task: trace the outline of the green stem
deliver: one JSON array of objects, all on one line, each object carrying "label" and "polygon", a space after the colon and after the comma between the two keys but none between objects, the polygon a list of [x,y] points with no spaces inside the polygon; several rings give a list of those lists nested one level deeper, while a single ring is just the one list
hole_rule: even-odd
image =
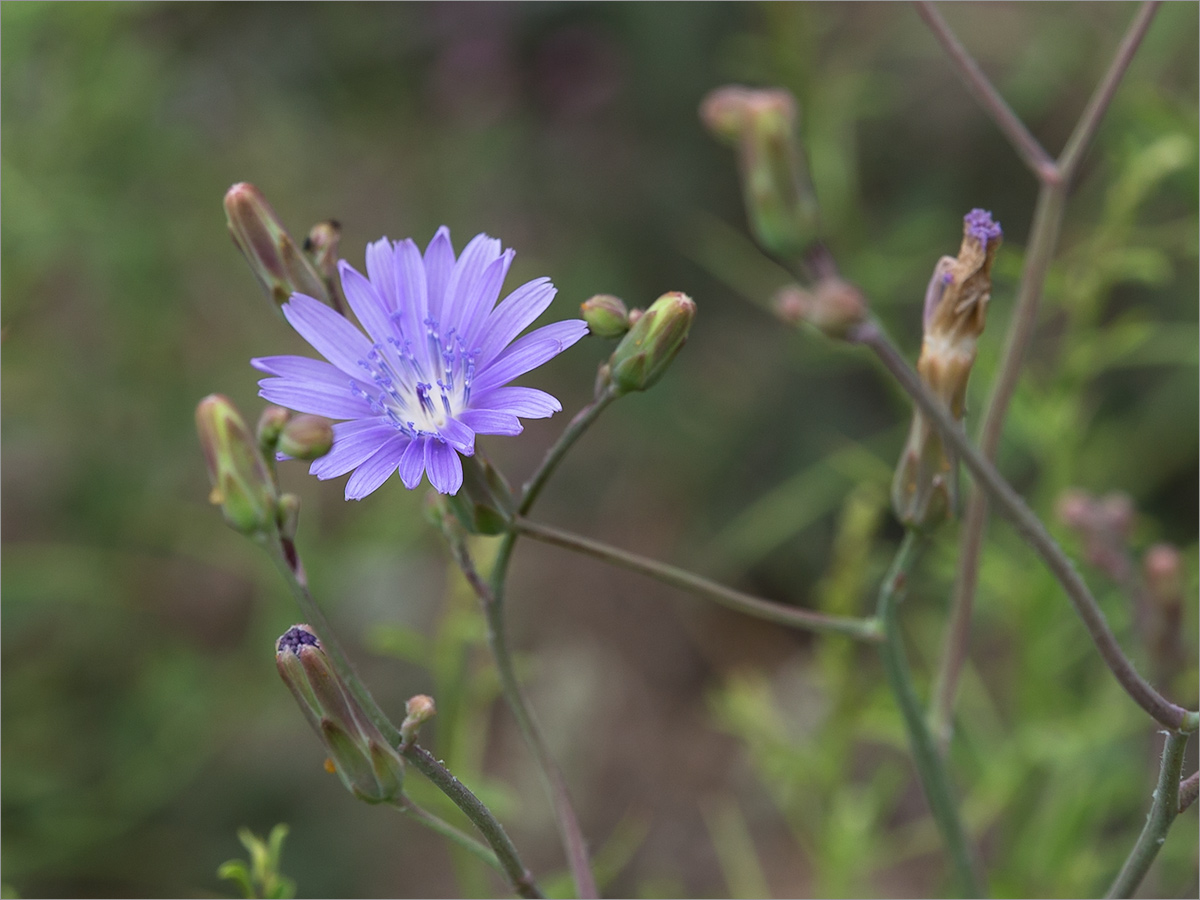
[{"label": "green stem", "polygon": [[[503,827],[486,806],[429,752],[414,743],[400,747],[401,754],[408,760],[466,814],[479,830],[493,850],[501,868],[520,897],[535,898],[543,896],[529,871],[524,865]],[[477,843],[460,832],[461,837],[472,844]],[[468,849],[473,847],[456,840]],[[480,848],[472,850],[478,855]]]},{"label": "green stem", "polygon": [[850,339],[869,347],[909,395],[936,426],[940,434],[959,454],[978,486],[987,491],[997,508],[1040,556],[1063,587],[1103,659],[1126,692],[1157,721],[1172,730],[1194,730],[1196,714],[1166,700],[1136,672],[1111,631],[1099,606],[1069,559],[1036,516],[990,462],[971,443],[946,408],[928,389],[875,322],[868,321],[856,329]]},{"label": "green stem", "polygon": [[881,645],[881,653],[889,684],[904,721],[914,761],[930,810],[947,846],[954,872],[965,897],[985,897],[985,888],[977,872],[942,757],[938,752],[914,688],[904,652],[897,613],[897,607],[921,540],[915,531],[906,533],[879,591],[877,616],[883,624],[885,640]]},{"label": "green stem", "polygon": [[531,509],[543,488],[569,449],[617,396],[610,385],[590,404],[581,409],[571,421],[555,443],[547,452],[540,465],[528,482],[523,486],[522,497],[518,509],[519,515],[526,515]]},{"label": "green stem", "polygon": [[[511,653],[508,646],[502,607],[494,582],[490,585],[480,576],[468,551],[463,536],[447,517],[443,522],[443,532],[457,564],[480,601],[488,627],[489,646],[497,668],[502,692],[521,731],[535,758],[551,799],[563,847],[580,898],[593,898],[598,896],[585,841],[570,799],[566,783],[536,724],[515,673]],[[510,548],[514,533],[510,532],[504,539]]]},{"label": "green stem", "polygon": [[1188,735],[1180,732],[1171,732],[1166,736],[1159,778],[1145,826],[1106,896],[1110,898],[1130,898],[1149,869],[1161,848],[1170,827],[1179,812],[1179,784]]},{"label": "green stem", "polygon": [[711,600],[730,609],[782,625],[816,632],[842,634],[858,639],[875,642],[882,640],[880,624],[876,619],[833,616],[777,603],[737,591],[682,569],[625,551],[600,542],[517,516],[513,524],[516,531],[543,542],[584,554],[648,576],[662,582]]},{"label": "green stem", "polygon": [[495,853],[484,844],[417,804],[406,796],[402,796],[390,804],[405,815],[472,854],[478,859],[503,875],[507,874]]}]

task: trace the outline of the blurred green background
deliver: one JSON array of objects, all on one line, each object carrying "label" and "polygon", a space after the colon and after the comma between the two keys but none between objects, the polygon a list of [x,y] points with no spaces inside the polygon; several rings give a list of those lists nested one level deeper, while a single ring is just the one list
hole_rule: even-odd
[{"label": "blurred green background", "polygon": [[[309,350],[265,301],[225,231],[220,197],[236,180],[257,183],[296,234],[330,216],[343,222],[343,255],[361,269],[365,244],[383,234],[425,243],[444,222],[458,247],[483,230],[518,250],[507,288],[547,274],[560,290],[546,320],[569,317],[594,292],[614,293],[639,306],[669,289],[689,292],[700,308],[690,343],[659,387],[616,404],[567,460],[538,509],[544,520],[698,570],[776,600],[853,613],[865,610],[898,536],[885,497],[909,407],[865,355],[777,325],[761,305],[789,277],[748,240],[732,154],[705,137],[695,113],[703,94],[722,83],[781,84],[795,91],[832,251],[913,357],[925,284],[937,256],[957,251],[962,213],[988,207],[1007,234],[969,407],[981,409],[1015,291],[1036,188],[1006,143],[971,100],[913,10],[902,4],[125,4],[4,3],[2,17],[3,889],[21,896],[218,896],[236,890],[215,869],[241,851],[235,829],[291,824],[282,866],[304,896],[443,896],[504,892],[501,884],[392,811],[358,805],[321,766],[322,753],[273,669],[273,639],[300,615],[259,549],[227,529],[211,506],[191,414],[202,395],[222,391],[257,416],[254,356]],[[512,571],[511,629],[534,704],[567,775],[610,894],[629,896],[919,896],[947,888],[942,860],[874,654],[838,639],[817,640],[723,612],[654,583],[526,541]],[[1186,598],[1178,660],[1140,645],[1126,597],[1092,568],[1084,570],[1129,652],[1181,703],[1196,704],[1197,438],[1197,4],[1165,4],[1114,101],[1072,197],[1036,340],[1002,447],[1001,466],[1048,521],[1063,488],[1129,492],[1138,508],[1133,551],[1165,539],[1184,551]],[[1006,525],[992,525],[952,765],[999,896],[1087,896],[1105,888],[1141,826],[1156,772],[1156,729],[1113,683],[1059,590]],[[285,486],[303,498],[299,543],[317,593],[386,709],[421,691],[436,695],[441,713],[422,738],[495,808],[536,873],[565,891],[548,805],[481,651],[482,624],[410,495],[396,479],[361,503],[344,503],[342,487],[284,465]],[[1053,153],[1062,145],[1135,9],[1130,3],[949,5],[944,13],[1029,127]],[[482,447],[514,482],[524,479],[590,388],[608,346],[593,337],[522,381],[555,392],[568,412]],[[946,528],[915,579],[903,615],[922,688],[938,657],[958,530]],[[1180,818],[1143,890],[1150,896],[1197,896],[1196,810]]]}]

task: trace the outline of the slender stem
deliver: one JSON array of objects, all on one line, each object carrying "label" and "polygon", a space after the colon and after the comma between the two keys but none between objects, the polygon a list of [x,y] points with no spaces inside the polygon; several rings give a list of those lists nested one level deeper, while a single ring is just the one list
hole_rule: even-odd
[{"label": "slender stem", "polygon": [[640,573],[710,600],[733,610],[790,627],[823,633],[835,633],[873,642],[883,640],[880,624],[876,619],[833,616],[781,604],[737,591],[682,569],[625,551],[600,542],[518,516],[513,523],[518,532],[543,542],[578,552]]},{"label": "slender stem", "polygon": [[931,2],[917,2],[916,10],[946,51],[969,90],[1005,135],[1026,164],[1041,182],[1048,183],[1059,180],[1058,168],[1053,160],[997,91]]},{"label": "slender stem", "polygon": [[492,848],[504,872],[520,896],[534,898],[543,896],[529,871],[522,862],[515,848],[503,827],[486,806],[429,752],[414,743],[402,746],[399,751],[408,760],[464,812],[476,826]]},{"label": "slender stem", "polygon": [[926,723],[923,708],[916,694],[905,656],[897,611],[908,573],[915,561],[920,542],[917,532],[908,530],[879,591],[877,615],[883,624],[885,639],[880,648],[889,684],[904,721],[915,765],[931,812],[947,846],[953,868],[961,890],[966,897],[985,897],[985,887],[978,873],[958,810],[945,766]]},{"label": "slender stem", "polygon": [[1110,898],[1126,898],[1131,897],[1154,861],[1174,820],[1179,813],[1179,782],[1188,737],[1186,733],[1170,732],[1165,741],[1159,778],[1145,826],[1106,896]]},{"label": "slender stem", "polygon": [[[1027,349],[1034,333],[1041,296],[1060,233],[1066,192],[1065,184],[1042,185],[1037,201],[1029,242],[1029,248],[997,375],[983,417],[979,440],[980,451],[988,460],[994,460],[1008,409],[1019,379]],[[958,570],[932,707],[933,727],[943,745],[949,740],[959,680],[968,651],[973,602],[977,587],[979,567],[988,512],[987,492],[973,486],[961,532]]]},{"label": "slender stem", "polygon": [[[502,605],[494,580],[491,585],[479,575],[462,536],[447,518],[444,522],[443,533],[464,576],[479,598],[487,622],[489,643],[499,676],[502,691],[525,739],[532,751],[549,793],[567,860],[580,898],[594,898],[598,896],[585,841],[570,799],[566,783],[536,724],[515,672],[506,634]],[[514,532],[504,537],[510,549]]]},{"label": "slender stem", "polygon": [[1200,793],[1200,771],[1194,773],[1186,779],[1180,782],[1179,789],[1179,804],[1178,808],[1179,814],[1183,812],[1196,801]]},{"label": "slender stem", "polygon": [[1063,587],[1105,662],[1127,693],[1155,719],[1172,730],[1195,730],[1196,714],[1166,700],[1136,672],[1108,626],[1103,613],[1073,565],[1036,516],[990,462],[971,443],[944,406],[927,388],[874,321],[868,321],[856,329],[851,339],[870,348],[937,428],[942,437],[957,450],[978,486],[986,490],[999,510],[1039,555]]},{"label": "slender stem", "polygon": [[1159,0],[1148,0],[1142,4],[1122,39],[1106,73],[1093,94],[1059,157],[1058,167],[1064,184],[1071,181],[1119,85],[1151,23],[1160,4]]},{"label": "slender stem", "polygon": [[507,874],[495,853],[484,844],[417,804],[406,796],[402,796],[391,804],[402,813],[467,851],[483,862],[503,875]]}]

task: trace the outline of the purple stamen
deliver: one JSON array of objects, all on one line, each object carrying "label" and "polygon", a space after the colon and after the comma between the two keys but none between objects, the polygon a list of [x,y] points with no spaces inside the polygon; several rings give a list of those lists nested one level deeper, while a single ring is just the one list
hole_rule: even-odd
[{"label": "purple stamen", "polygon": [[994,221],[990,212],[977,207],[969,212],[964,218],[967,234],[980,242],[986,248],[991,241],[999,241],[1002,237],[1002,230],[1000,224]]},{"label": "purple stamen", "polygon": [[289,653],[298,654],[302,647],[309,646],[320,649],[320,643],[316,636],[306,626],[293,626],[278,639],[277,646],[277,653]]}]

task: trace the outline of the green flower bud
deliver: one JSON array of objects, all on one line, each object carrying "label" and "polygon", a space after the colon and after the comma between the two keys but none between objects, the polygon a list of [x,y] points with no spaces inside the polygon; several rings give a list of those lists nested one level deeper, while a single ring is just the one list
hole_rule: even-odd
[{"label": "green flower bud", "polygon": [[229,525],[240,532],[250,534],[262,532],[274,525],[277,499],[275,484],[255,441],[233,403],[224,396],[214,394],[205,398],[198,404],[195,415],[198,434],[205,457],[212,487],[209,499],[215,505],[219,505]]},{"label": "green flower bud", "polygon": [[285,540],[294,541],[298,525],[298,519],[300,508],[300,499],[296,494],[284,493],[279,497],[277,515],[280,534]]},{"label": "green flower bud", "polygon": [[468,533],[494,535],[508,531],[516,506],[510,487],[502,474],[478,453],[470,457],[463,457],[462,462],[464,475],[463,488],[454,495],[446,495],[446,503]]},{"label": "green flower bud", "polygon": [[308,625],[295,625],[277,641],[277,666],[282,678],[294,695],[303,713],[325,745],[336,772],[348,790],[360,799],[374,803],[396,800],[402,795],[404,761],[387,742],[337,673],[315,634]]},{"label": "green flower bud", "polygon": [[582,317],[587,323],[591,333],[603,338],[613,338],[620,337],[628,331],[631,324],[628,310],[623,301],[612,295],[600,294],[592,297],[580,305]]},{"label": "green flower bud", "polygon": [[657,382],[686,341],[696,309],[694,301],[682,292],[670,292],[661,296],[639,317],[614,351],[609,362],[611,382],[619,394],[645,390]]},{"label": "green flower bud", "polygon": [[797,136],[797,107],[794,98],[786,91],[779,89],[752,89],[729,85],[714,91],[703,100],[700,112],[702,121],[718,139],[737,145],[745,206],[752,229],[758,242],[770,252],[787,257],[799,255],[808,243],[815,239],[819,230],[817,204],[809,179],[800,142]]},{"label": "green flower bud", "polygon": [[228,227],[235,243],[246,258],[253,272],[267,294],[279,306],[286,302],[292,293],[299,292],[331,304],[332,299],[324,279],[314,264],[296,244],[260,191],[251,184],[240,183],[232,186],[226,194],[224,201]]},{"label": "green flower bud", "polygon": [[291,415],[290,411],[282,407],[274,405],[270,405],[265,408],[260,416],[256,429],[256,433],[261,453],[267,459],[273,459],[277,451],[277,445],[281,434]]},{"label": "green flower bud", "polygon": [[290,419],[283,428],[277,443],[278,451],[294,459],[303,460],[314,460],[328,453],[332,445],[333,439],[332,424],[328,419],[315,415],[303,414]]}]

